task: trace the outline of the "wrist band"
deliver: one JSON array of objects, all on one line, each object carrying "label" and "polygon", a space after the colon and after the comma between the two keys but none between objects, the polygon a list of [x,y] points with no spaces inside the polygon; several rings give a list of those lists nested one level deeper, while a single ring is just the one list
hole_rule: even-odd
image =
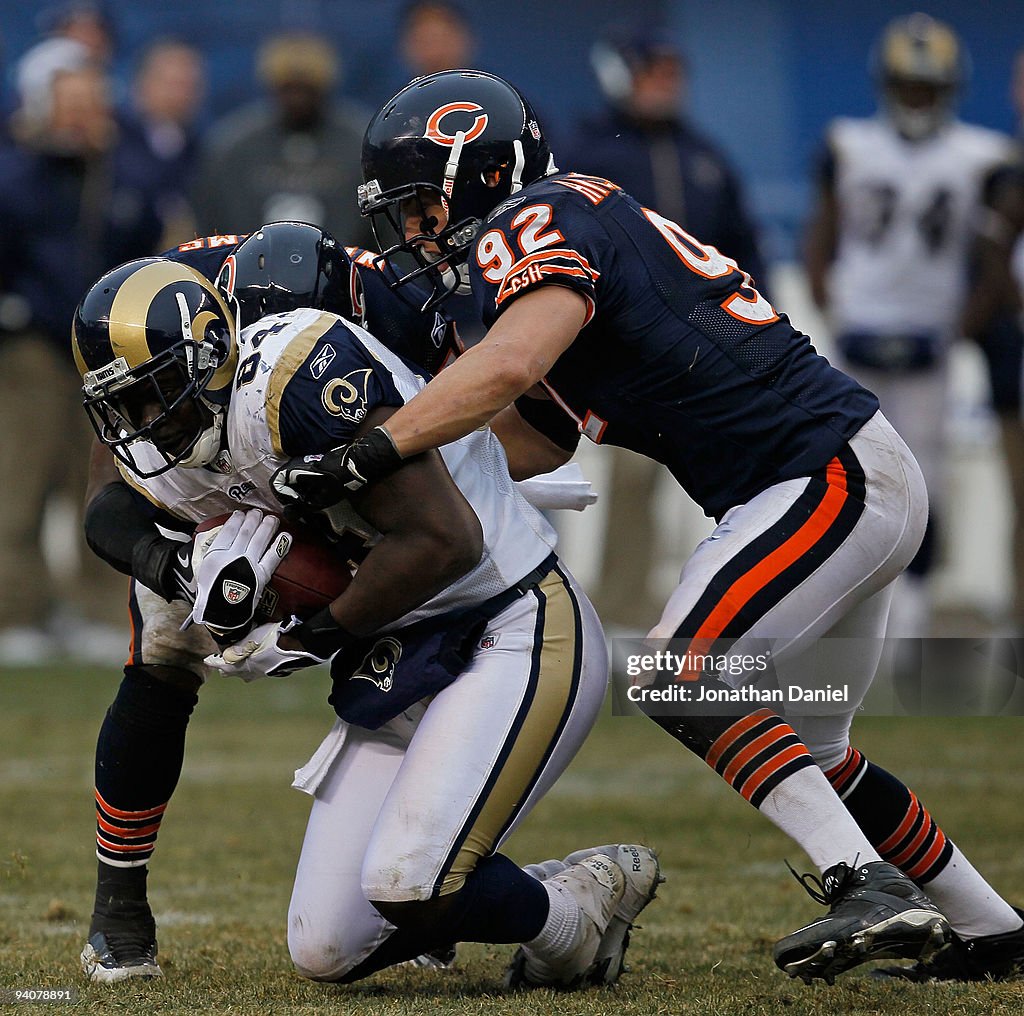
[{"label": "wrist band", "polygon": [[289,631],[288,635],[296,639],[302,646],[304,650],[322,659],[328,659],[346,646],[357,641],[357,637],[335,622],[328,605]]}]

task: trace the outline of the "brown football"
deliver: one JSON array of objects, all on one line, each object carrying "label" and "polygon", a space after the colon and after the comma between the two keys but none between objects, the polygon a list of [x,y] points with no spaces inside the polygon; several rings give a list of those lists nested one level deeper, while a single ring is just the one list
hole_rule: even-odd
[{"label": "brown football", "polygon": [[[294,614],[301,618],[308,617],[337,598],[350,584],[352,576],[350,563],[338,544],[314,527],[281,519],[279,532],[288,532],[292,537],[292,544],[286,556],[276,569],[257,609],[257,621],[282,620]],[[202,521],[195,529],[197,542],[201,534],[220,527],[228,520],[231,512]]]}]

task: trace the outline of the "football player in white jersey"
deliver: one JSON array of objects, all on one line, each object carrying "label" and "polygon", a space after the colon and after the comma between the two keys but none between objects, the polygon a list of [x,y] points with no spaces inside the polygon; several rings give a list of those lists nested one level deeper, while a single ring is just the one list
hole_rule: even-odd
[{"label": "football player in white jersey", "polygon": [[[513,485],[498,441],[487,429],[412,461],[387,484],[329,515],[329,523],[354,564],[352,583],[334,602],[309,618],[256,624],[256,605],[286,547],[277,539],[269,477],[291,454],[317,455],[379,423],[424,385],[424,379],[366,331],[332,314],[309,308],[265,317],[236,335],[234,318],[216,287],[187,265],[154,258],[130,263],[104,275],[82,300],[73,325],[73,350],[83,381],[86,409],[124,479],[179,529],[238,508],[190,573],[187,561],[175,570],[195,596],[169,601],[139,580],[132,583],[133,641],[125,681],[112,709],[128,720],[119,730],[128,737],[140,711],[140,688],[180,685],[218,670],[248,680],[279,676],[332,659],[332,702],[340,720],[304,774],[315,799],[297,873],[289,920],[289,947],[298,971],[317,980],[350,981],[459,941],[523,943],[507,979],[511,985],[569,987],[618,979],[632,920],[652,898],[660,877],[655,855],[646,847],[611,845],[526,871],[495,851],[569,763],[596,718],[607,682],[607,653],[594,609],[553,553],[554,531]],[[157,975],[155,929],[123,909],[91,930],[82,963],[95,981]],[[131,850],[150,848],[162,807],[109,807],[96,784],[109,866],[131,866]],[[119,800],[131,800],[142,774],[124,772],[104,777],[119,782]],[[122,526],[137,528],[140,545],[153,537],[147,521],[129,513]],[[228,575],[245,577],[242,600],[225,592]],[[188,717],[195,694],[178,703]]]},{"label": "football player in white jersey", "polygon": [[925,579],[934,556],[937,515],[942,511],[949,352],[958,330],[967,284],[967,253],[986,175],[1011,154],[1011,140],[1000,133],[962,122],[955,115],[956,100],[966,78],[967,56],[952,29],[924,14],[916,13],[889,23],[871,61],[880,99],[879,114],[868,119],[838,118],[829,125],[818,200],[807,237],[806,262],[813,298],[831,321],[844,369],[877,395],[883,412],[912,449],[926,479],[932,516],[922,546],[896,591],[889,627],[890,636],[926,636],[930,618]]}]

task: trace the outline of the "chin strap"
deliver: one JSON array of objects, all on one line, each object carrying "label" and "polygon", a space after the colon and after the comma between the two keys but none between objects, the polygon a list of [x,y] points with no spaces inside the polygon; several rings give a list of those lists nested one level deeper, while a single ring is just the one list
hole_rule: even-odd
[{"label": "chin strap", "polygon": [[517,139],[513,141],[513,147],[515,154],[515,161],[511,178],[510,194],[514,194],[523,188],[522,179],[522,173],[525,167],[525,157],[522,142]]},{"label": "chin strap", "polygon": [[466,139],[466,131],[458,130],[455,134],[449,160],[446,164],[443,177],[443,188],[445,196],[450,199],[452,194],[458,170],[462,149]]},{"label": "chin strap", "polygon": [[210,409],[213,414],[213,420],[210,426],[202,432],[188,456],[181,460],[178,465],[184,468],[198,468],[208,465],[214,461],[221,449],[224,420],[224,414],[220,407],[210,407],[204,400],[203,405]]}]

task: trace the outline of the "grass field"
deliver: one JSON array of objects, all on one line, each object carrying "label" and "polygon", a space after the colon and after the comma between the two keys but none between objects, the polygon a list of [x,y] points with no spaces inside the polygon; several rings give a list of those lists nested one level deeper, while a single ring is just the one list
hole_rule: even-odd
[{"label": "grass field", "polygon": [[[91,910],[95,861],[93,852],[92,757],[95,734],[119,678],[112,670],[0,670],[0,988],[77,987],[80,1001],[17,1009],[28,1012],[299,1014],[315,1012],[377,1014],[745,1014],[1006,1014],[1024,1012],[1024,984],[949,987],[877,984],[856,971],[831,987],[790,982],[770,961],[772,941],[819,912],[784,868],[784,856],[799,868],[806,863],[798,851],[705,768],[645,720],[606,716],[567,774],[506,848],[519,861],[559,855],[591,843],[637,839],[659,848],[669,881],[643,919],[630,954],[631,970],[617,988],[564,995],[541,992],[525,997],[503,993],[499,983],[511,947],[464,946],[453,971],[397,971],[346,989],[305,982],[292,972],[285,943],[285,914],[309,799],[289,788],[292,770],[304,761],[332,720],[316,674],[246,686],[224,680],[207,687],[191,724],[184,776],[164,822],[149,884],[158,922],[163,981],[101,988],[86,985],[76,964]],[[859,747],[909,781],[970,856],[1014,902],[1024,900],[1024,812],[1020,797],[1021,719],[912,720],[868,719],[855,727]]]}]

